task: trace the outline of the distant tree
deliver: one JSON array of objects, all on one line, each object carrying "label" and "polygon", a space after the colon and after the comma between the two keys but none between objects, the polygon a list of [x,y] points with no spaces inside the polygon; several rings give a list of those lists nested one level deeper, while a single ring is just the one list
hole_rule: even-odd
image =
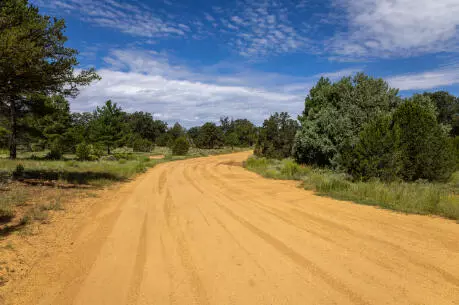
[{"label": "distant tree", "polygon": [[234,147],[239,145],[240,144],[238,136],[236,132],[232,132],[225,135],[225,144],[230,146],[233,150],[234,148]]},{"label": "distant tree", "polygon": [[124,118],[124,114],[121,108],[116,105],[118,104],[113,103],[109,100],[101,107],[97,107],[94,113],[95,120],[93,121],[92,128],[92,133],[96,142],[99,142],[104,144],[109,155],[111,152],[111,148],[117,146],[118,142],[123,138],[123,134],[126,129],[126,124]]},{"label": "distant tree", "polygon": [[281,113],[275,113],[265,120],[261,128],[255,150],[255,155],[271,158],[281,159],[291,156],[295,135],[299,127],[298,122],[290,118],[287,112],[283,112]]},{"label": "distant tree", "polygon": [[257,129],[255,125],[253,123],[246,119],[238,119],[233,122],[234,129],[233,127],[233,132],[237,135],[238,141],[238,146],[252,146],[255,144],[257,137]]},{"label": "distant tree", "polygon": [[0,115],[9,117],[7,128],[10,135],[10,158],[15,160],[17,152],[18,118],[32,109],[29,98],[32,94],[40,94],[47,95],[51,94],[74,95],[78,94],[78,85],[87,85],[98,77],[94,70],[85,70],[77,74],[73,68],[79,64],[76,58],[77,51],[64,46],[67,39],[64,34],[65,26],[64,20],[52,18],[44,15],[40,15],[38,9],[28,4],[28,0],[2,0],[0,6]]},{"label": "distant tree", "polygon": [[376,79],[360,73],[352,77],[346,77],[335,83],[325,78],[321,78],[311,90],[305,101],[305,109],[302,116],[300,116],[301,128],[296,137],[294,148],[294,156],[297,162],[310,164],[340,166],[342,152],[347,151],[357,143],[360,133],[365,125],[379,116],[389,112],[395,108],[400,101],[398,90],[390,88],[388,84],[382,79]]},{"label": "distant tree", "polygon": [[178,123],[175,123],[172,128],[169,129],[168,134],[169,134],[172,141],[174,141],[180,137],[184,136],[186,132],[184,128]]},{"label": "distant tree", "polygon": [[43,116],[38,118],[37,122],[38,128],[41,131],[45,141],[46,146],[50,149],[49,157],[53,159],[60,159],[64,151],[68,149],[72,141],[72,136],[70,132],[71,123],[70,108],[69,102],[62,96],[45,97],[45,108],[48,113]]},{"label": "distant tree", "polygon": [[81,113],[71,113],[70,117],[71,125],[68,131],[71,139],[71,149],[74,150],[78,144],[89,141],[90,139],[95,137],[91,134],[92,130],[91,128],[95,119],[94,112],[83,112]]},{"label": "distant tree", "polygon": [[201,126],[199,130],[199,134],[196,145],[201,148],[206,148],[211,149],[223,146],[224,142],[224,135],[221,129],[214,123],[208,122]]},{"label": "distant tree", "polygon": [[176,139],[175,140],[173,145],[172,146],[172,151],[173,155],[186,155],[188,152],[190,146],[186,138],[186,137],[183,136]]},{"label": "distant tree", "polygon": [[187,135],[190,140],[192,144],[192,145],[196,146],[197,144],[200,131],[200,127],[192,127],[187,131]]},{"label": "distant tree", "polygon": [[146,112],[135,112],[127,115],[127,119],[131,133],[138,134],[141,138],[149,140],[151,142],[156,142],[156,139],[162,134],[166,133],[167,129],[167,123],[159,120],[154,120],[151,114]]}]

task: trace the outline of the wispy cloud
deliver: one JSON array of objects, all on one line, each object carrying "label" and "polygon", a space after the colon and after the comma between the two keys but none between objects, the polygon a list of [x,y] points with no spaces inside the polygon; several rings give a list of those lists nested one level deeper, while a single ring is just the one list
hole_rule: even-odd
[{"label": "wispy cloud", "polygon": [[128,3],[117,0],[36,0],[32,0],[32,3],[60,13],[73,14],[84,21],[101,27],[114,29],[135,36],[152,38],[153,37],[169,37],[173,36],[180,37],[186,35],[190,30],[188,25],[173,20],[173,16],[159,11],[154,11],[150,8],[137,2]]},{"label": "wispy cloud", "polygon": [[339,31],[329,43],[328,50],[341,56],[354,58],[365,57],[404,57],[426,53],[430,53],[446,51],[458,51],[459,34],[458,30],[459,22],[459,0],[364,0],[360,1],[348,0],[334,0],[336,6],[344,10],[347,24],[343,31]]},{"label": "wispy cloud", "polygon": [[[230,16],[221,16],[220,21],[221,31],[229,36],[230,45],[241,55],[246,57],[257,58],[264,56],[286,53],[297,52],[307,45],[311,44],[311,40],[307,36],[303,28],[294,26],[289,18],[289,14],[294,12],[288,10],[288,8],[282,2],[273,0],[264,0],[260,1],[241,1],[235,10],[225,11]],[[220,8],[214,9],[217,14],[222,14]]]},{"label": "wispy cloud", "polygon": [[443,89],[449,86],[459,84],[459,65],[454,65],[452,66],[434,70],[417,73],[412,73],[394,76],[387,79],[390,85],[401,90],[420,90],[439,89]]}]

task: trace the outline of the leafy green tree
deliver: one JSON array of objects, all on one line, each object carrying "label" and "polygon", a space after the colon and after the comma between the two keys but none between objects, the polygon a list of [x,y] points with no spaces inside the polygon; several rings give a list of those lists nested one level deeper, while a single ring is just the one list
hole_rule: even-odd
[{"label": "leafy green tree", "polygon": [[60,159],[65,150],[69,147],[72,141],[72,136],[69,131],[71,126],[70,106],[68,101],[62,96],[54,96],[50,97],[44,97],[45,101],[45,106],[44,108],[47,113],[37,119],[37,127],[41,132],[45,140],[46,145],[51,151],[49,156],[53,159]]},{"label": "leafy green tree", "polygon": [[393,123],[391,114],[386,114],[368,123],[360,134],[358,143],[348,151],[343,152],[343,165],[346,169],[348,173],[352,175],[355,179],[362,180],[367,180],[371,178],[378,178],[384,181],[392,181],[399,177],[403,165],[401,157],[401,141],[400,143],[401,131],[399,126]]},{"label": "leafy green tree", "polygon": [[426,96],[416,95],[401,104],[396,110],[393,115],[393,121],[401,130],[400,140],[401,146],[401,156],[403,164],[401,174],[404,180],[413,181],[418,179],[437,180],[446,180],[451,174],[455,167],[454,153],[452,144],[444,130],[438,122],[435,111],[435,107],[425,107],[431,100]]},{"label": "leafy green tree", "polygon": [[184,128],[178,123],[175,123],[172,128],[169,129],[168,134],[169,134],[172,141],[174,141],[180,137],[182,137],[184,136],[186,132]]},{"label": "leafy green tree", "polygon": [[233,122],[234,128],[233,127],[234,132],[237,136],[238,140],[238,146],[252,146],[255,144],[257,137],[257,129],[255,125],[253,123],[246,119],[238,119]]},{"label": "leafy green tree", "polygon": [[167,129],[167,123],[159,120],[154,120],[151,114],[146,112],[135,112],[127,115],[127,119],[129,126],[131,132],[138,134],[141,138],[149,140],[151,142],[155,142],[158,137],[162,134],[166,133]]},{"label": "leafy green tree", "polygon": [[234,148],[234,147],[240,145],[239,138],[236,132],[232,132],[225,135],[225,144],[229,145],[233,150]]},{"label": "leafy green tree", "polygon": [[200,127],[198,126],[190,128],[187,132],[187,135],[190,140],[192,145],[196,146],[196,144],[198,141],[198,139],[200,131]]},{"label": "leafy green tree", "polygon": [[71,149],[74,150],[79,143],[86,142],[94,136],[91,133],[92,129],[91,128],[95,119],[93,112],[84,112],[82,113],[71,113],[70,118],[71,123],[70,127],[67,131],[71,140]]},{"label": "leafy green tree", "polygon": [[271,158],[281,159],[291,156],[295,135],[298,129],[298,122],[290,118],[287,112],[283,112],[281,113],[275,113],[265,120],[259,134],[258,140],[255,149],[255,155]]},{"label": "leafy green tree", "polygon": [[199,134],[196,145],[200,148],[206,148],[211,149],[223,146],[224,142],[224,135],[222,131],[215,123],[208,122],[201,126],[199,130]]},{"label": "leafy green tree", "polygon": [[95,118],[92,125],[92,134],[96,142],[104,143],[107,151],[107,155],[111,153],[111,148],[116,147],[123,137],[123,136],[126,131],[126,123],[124,119],[124,114],[121,108],[117,106],[117,104],[112,102],[108,100],[103,107],[97,107],[94,113]]},{"label": "leafy green tree", "polygon": [[422,95],[429,97],[436,107],[437,113],[437,118],[439,123],[446,125],[451,127],[451,136],[459,136],[459,98],[456,97],[445,91],[436,91],[438,92],[429,93],[427,92]]},{"label": "leafy green tree", "polygon": [[38,94],[47,95],[51,94],[74,95],[78,93],[78,86],[87,85],[99,77],[92,69],[83,71],[78,74],[74,72],[74,67],[78,65],[76,50],[64,46],[67,39],[64,34],[65,26],[64,20],[39,14],[38,9],[28,4],[28,0],[2,0],[0,6],[0,114],[8,116],[8,127],[10,138],[10,158],[15,159],[17,152],[18,115],[31,109],[28,99],[29,95]]},{"label": "leafy green tree", "polygon": [[301,129],[296,138],[294,148],[294,156],[297,162],[311,164],[339,166],[341,161],[341,154],[357,143],[361,131],[365,124],[384,114],[393,110],[400,101],[398,90],[390,88],[388,84],[382,79],[376,79],[360,73],[352,77],[346,77],[335,83],[325,78],[321,78],[311,90],[305,101],[305,108],[303,115],[299,117],[301,124]]},{"label": "leafy green tree", "polygon": [[172,151],[173,155],[185,155],[188,153],[190,146],[186,138],[186,137],[183,136],[178,138],[174,141],[174,143],[172,147]]}]

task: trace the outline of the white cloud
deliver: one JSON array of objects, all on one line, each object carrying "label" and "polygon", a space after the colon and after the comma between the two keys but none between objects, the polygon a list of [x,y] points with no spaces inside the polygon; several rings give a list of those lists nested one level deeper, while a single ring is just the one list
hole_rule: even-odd
[{"label": "white cloud", "polygon": [[459,1],[455,0],[362,0],[358,1],[350,0],[335,0],[336,4],[345,10],[348,23],[346,31],[338,33],[331,42],[329,47],[332,52],[345,56],[354,57],[405,57],[419,54],[458,50]]},{"label": "white cloud", "polygon": [[153,37],[166,37],[175,36],[180,37],[186,35],[191,29],[186,25],[178,22],[171,16],[167,14],[161,14],[144,5],[134,2],[131,4],[117,0],[31,0],[32,3],[59,13],[74,14],[84,21],[98,26],[118,30],[124,33],[135,36],[152,38]]},{"label": "white cloud", "polygon": [[[294,115],[299,114],[302,110],[306,90],[285,90],[280,86],[266,87],[260,86],[252,80],[259,79],[259,74],[246,72],[225,77],[212,72],[213,68],[209,68],[206,72],[196,72],[182,66],[175,66],[169,63],[166,57],[156,53],[138,51],[114,50],[105,60],[109,66],[98,71],[103,80],[82,89],[80,95],[71,103],[73,111],[89,111],[109,99],[120,104],[126,111],[135,111],[139,110],[152,112],[158,117],[169,122],[178,121],[189,127],[208,121],[215,121],[225,115],[236,118],[247,118],[257,123],[261,123],[267,116],[276,111],[287,111]],[[276,83],[274,74],[267,74],[268,83]],[[283,81],[292,81],[289,76],[280,76],[276,79]],[[305,82],[303,88],[310,86]]]},{"label": "white cloud", "polygon": [[419,90],[438,89],[442,89],[448,86],[459,84],[459,66],[453,66],[445,68],[417,73],[413,73],[395,76],[387,78],[388,83],[393,87],[402,90]]},{"label": "white cloud", "polygon": [[[220,18],[222,32],[229,35],[229,43],[240,55],[254,59],[278,54],[296,52],[309,45],[311,41],[304,32],[302,27],[295,27],[289,19],[289,14],[296,12],[288,11],[287,6],[281,2],[273,0],[264,0],[260,1],[241,1],[234,11],[224,13],[225,15]],[[215,13],[222,13],[218,8]]]}]

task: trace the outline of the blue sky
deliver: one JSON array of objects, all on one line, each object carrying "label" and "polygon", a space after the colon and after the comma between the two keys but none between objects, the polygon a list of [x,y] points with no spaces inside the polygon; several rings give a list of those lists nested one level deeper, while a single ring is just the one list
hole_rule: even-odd
[{"label": "blue sky", "polygon": [[282,1],[266,0],[226,1],[180,0],[32,0],[45,13],[67,19],[68,46],[78,49],[81,68],[96,67],[103,79],[82,90],[80,95],[70,103],[74,111],[89,111],[110,98],[128,111],[142,110],[154,113],[155,117],[170,122],[178,121],[189,127],[207,121],[217,121],[223,114],[236,118],[247,118],[258,123],[274,111],[287,111],[295,116],[302,112],[305,95],[321,75],[333,80],[361,71],[371,75],[384,78],[404,96],[420,91],[447,90],[459,96],[459,0],[314,0]]}]

